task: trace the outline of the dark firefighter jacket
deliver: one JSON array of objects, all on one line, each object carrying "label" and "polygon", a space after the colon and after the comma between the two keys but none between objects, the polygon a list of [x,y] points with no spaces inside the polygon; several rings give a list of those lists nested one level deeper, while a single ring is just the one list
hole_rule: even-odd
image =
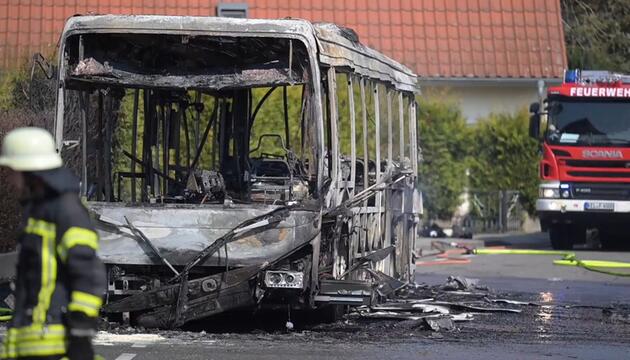
[{"label": "dark firefighter jacket", "polygon": [[95,324],[101,306],[105,283],[105,268],[97,257],[98,237],[91,224],[89,214],[78,198],[78,180],[65,168],[32,173],[43,179],[48,186],[45,195],[28,200],[25,204],[25,226],[18,242],[18,259],[15,295],[16,304],[11,325],[7,332],[2,353],[2,358],[62,355],[66,353],[67,337],[74,332],[92,334],[95,330],[93,325],[83,329],[74,329],[72,324],[68,325],[66,314],[76,312],[85,314],[87,319],[95,319],[88,324]]}]

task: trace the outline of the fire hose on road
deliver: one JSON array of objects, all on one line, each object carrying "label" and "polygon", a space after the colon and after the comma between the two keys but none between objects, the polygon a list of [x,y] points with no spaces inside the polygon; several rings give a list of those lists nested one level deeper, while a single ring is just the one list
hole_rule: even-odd
[{"label": "fire hose on road", "polygon": [[626,262],[595,260],[582,260],[577,258],[575,253],[571,252],[554,250],[517,249],[501,249],[482,248],[478,249],[472,249],[470,253],[480,255],[544,255],[561,256],[564,258],[552,261],[555,265],[568,266],[574,266],[583,268],[587,270],[610,275],[626,277],[630,277],[630,272],[621,272],[601,269],[603,268],[610,269],[610,268],[621,269],[630,269],[630,263]]}]

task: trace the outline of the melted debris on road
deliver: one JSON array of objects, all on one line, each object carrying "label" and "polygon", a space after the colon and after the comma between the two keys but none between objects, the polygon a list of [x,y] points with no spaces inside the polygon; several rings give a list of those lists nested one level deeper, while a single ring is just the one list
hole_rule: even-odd
[{"label": "melted debris on road", "polygon": [[377,306],[351,309],[342,320],[331,323],[316,323],[295,313],[292,320],[296,327],[291,332],[286,329],[287,314],[278,312],[267,314],[230,314],[209,319],[179,331],[136,328],[103,323],[101,328],[111,334],[156,334],[166,339],[181,341],[284,341],[327,344],[336,343],[391,343],[428,340],[460,342],[490,343],[500,341],[527,343],[577,342],[602,340],[608,343],[622,343],[630,337],[630,306],[618,304],[602,307],[582,304],[556,303],[550,294],[497,293],[468,279],[449,278],[446,284],[460,283],[459,287],[438,286],[418,285],[409,286],[399,291],[396,298]]}]

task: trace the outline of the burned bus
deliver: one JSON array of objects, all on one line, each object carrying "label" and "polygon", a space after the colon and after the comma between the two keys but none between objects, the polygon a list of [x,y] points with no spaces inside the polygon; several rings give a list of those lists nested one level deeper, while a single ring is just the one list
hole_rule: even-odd
[{"label": "burned bus", "polygon": [[408,68],[361,44],[354,31],[331,24],[288,19],[265,20],[201,17],[101,15],[72,17],[67,21],[60,41],[56,114],[54,125],[56,144],[69,167],[81,178],[81,192],[101,237],[99,254],[107,267],[108,284],[103,315],[147,327],[171,328],[229,310],[268,308],[313,310],[373,303],[388,296],[414,279],[413,248],[422,205],[417,186],[418,158],[416,108],[417,78]]}]

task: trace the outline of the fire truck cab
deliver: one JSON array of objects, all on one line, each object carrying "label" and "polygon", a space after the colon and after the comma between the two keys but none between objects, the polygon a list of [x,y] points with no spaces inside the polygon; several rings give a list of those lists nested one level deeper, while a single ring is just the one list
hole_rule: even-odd
[{"label": "fire truck cab", "polygon": [[533,103],[530,107],[530,135],[541,142],[542,158],[540,162],[540,174],[539,197],[535,205],[543,230],[548,230],[553,249],[571,249],[575,243],[585,242],[588,230],[597,230],[603,248],[607,248],[622,242],[630,220],[630,76],[603,71],[589,71],[567,70],[562,85],[547,88],[547,98],[540,103]]}]

